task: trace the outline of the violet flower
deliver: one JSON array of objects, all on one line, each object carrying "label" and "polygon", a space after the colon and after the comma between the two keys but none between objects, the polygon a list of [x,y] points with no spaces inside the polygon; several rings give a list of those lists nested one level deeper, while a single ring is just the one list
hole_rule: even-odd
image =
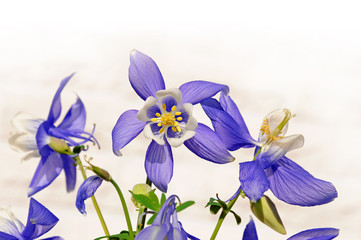
[{"label": "violet flower", "polygon": [[143,131],[146,137],[152,139],[146,153],[145,162],[145,169],[148,177],[154,184],[159,189],[165,193],[173,174],[173,156],[171,147],[177,147],[183,144],[194,153],[200,157],[209,161],[220,164],[228,163],[234,160],[227,150],[222,141],[215,133],[215,132],[205,125],[197,122],[192,113],[192,106],[222,91],[227,94],[228,90],[227,86],[210,82],[202,81],[192,81],[181,85],[179,89],[173,88],[166,90],[163,78],[155,62],[148,56],[136,50],[132,50],[130,57],[129,79],[132,86],[135,91],[145,102],[143,107],[139,110],[129,110],[123,113],[119,118],[112,131],[113,147],[113,152],[120,157],[120,150]]},{"label": "violet flower", "polygon": [[66,177],[66,185],[68,193],[74,189],[76,182],[76,167],[72,158],[69,146],[79,146],[89,141],[97,143],[93,135],[94,128],[92,134],[84,131],[86,119],[86,113],[85,108],[80,98],[71,106],[64,118],[59,124],[55,124],[61,115],[61,105],[60,96],[63,89],[73,75],[72,74],[61,81],[60,85],[53,99],[47,120],[32,118],[25,114],[19,114],[15,116],[12,122],[18,132],[12,136],[9,140],[10,145],[16,150],[24,151],[29,153],[24,158],[24,160],[34,157],[41,157],[40,161],[30,184],[28,194],[29,197],[51,184],[63,169]]},{"label": "violet flower", "polygon": [[337,192],[332,183],[315,178],[301,167],[285,156],[287,152],[303,146],[304,139],[302,135],[298,134],[286,136],[289,121],[293,116],[288,109],[278,110],[274,111],[266,116],[261,125],[258,141],[256,141],[251,137],[247,127],[236,105],[230,97],[221,94],[219,103],[216,99],[209,99],[205,100],[201,103],[203,108],[210,119],[216,132],[224,142],[228,149],[232,151],[236,150],[242,147],[256,147],[255,152],[255,160],[247,162],[240,163],[239,179],[242,184],[235,196],[241,189],[253,203],[260,199],[265,191],[271,189],[275,196],[286,203],[303,206],[313,206],[328,203],[337,197]]}]

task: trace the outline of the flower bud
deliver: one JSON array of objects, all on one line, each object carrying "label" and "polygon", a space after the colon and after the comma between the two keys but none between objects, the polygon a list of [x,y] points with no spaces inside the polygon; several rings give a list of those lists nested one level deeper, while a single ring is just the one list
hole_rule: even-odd
[{"label": "flower bud", "polygon": [[50,137],[50,143],[48,144],[50,148],[56,152],[60,153],[61,154],[69,155],[73,154],[71,150],[70,149],[69,145],[63,140],[58,138],[52,137]]},{"label": "flower bud", "polygon": [[[147,184],[137,184],[133,187],[132,192],[133,194],[140,195],[144,195],[148,197],[149,197],[149,193],[152,191],[151,187]],[[135,200],[133,196],[132,195],[131,199],[136,208],[139,208],[143,205],[139,203],[138,203],[136,199]]]},{"label": "flower bud", "polygon": [[88,162],[90,166],[88,169],[94,172],[97,176],[106,181],[110,181],[112,178],[108,171],[106,171],[106,170],[99,167],[93,165]]}]

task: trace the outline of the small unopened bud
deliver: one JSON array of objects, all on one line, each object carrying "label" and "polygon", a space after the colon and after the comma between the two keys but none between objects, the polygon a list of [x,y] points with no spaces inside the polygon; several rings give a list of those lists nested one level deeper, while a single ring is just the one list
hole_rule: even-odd
[{"label": "small unopened bud", "polygon": [[64,154],[69,155],[73,154],[71,150],[70,149],[69,145],[63,140],[58,138],[52,137],[50,137],[50,143],[48,144],[50,148],[56,152],[61,153],[59,154]]},{"label": "small unopened bud", "polygon": [[89,163],[90,167],[88,169],[94,172],[97,176],[106,181],[111,181],[112,179],[112,178],[108,171],[106,171],[106,170],[99,167],[93,165]]}]

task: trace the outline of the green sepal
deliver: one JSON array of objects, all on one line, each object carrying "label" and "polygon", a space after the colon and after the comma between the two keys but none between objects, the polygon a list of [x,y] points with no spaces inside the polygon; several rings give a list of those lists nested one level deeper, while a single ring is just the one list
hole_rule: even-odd
[{"label": "green sepal", "polygon": [[206,206],[204,207],[210,207],[210,210],[211,214],[217,214],[220,209],[222,208],[223,210],[227,210],[227,206],[226,203],[218,199],[212,198],[210,198],[210,199]]},{"label": "green sepal", "polygon": [[179,212],[193,205],[194,204],[196,203],[193,201],[187,201],[183,203],[182,203],[178,206],[176,207],[176,211]]},{"label": "green sepal", "polygon": [[232,210],[230,212],[232,213],[235,218],[235,219],[237,223],[238,226],[241,222],[241,217]]},{"label": "green sepal", "polygon": [[132,195],[135,200],[136,201],[141,204],[150,209],[154,211],[159,211],[161,206],[160,205],[159,200],[155,193],[154,194],[155,189],[145,194],[147,195],[139,194],[135,194],[131,191],[129,191]]},{"label": "green sepal", "polygon": [[263,197],[256,202],[255,203],[251,202],[251,209],[255,216],[262,222],[277,232],[282,234],[286,234],[286,231],[275,205],[265,194]]},{"label": "green sepal", "polygon": [[163,205],[166,200],[166,195],[163,193],[162,192],[160,205]]}]

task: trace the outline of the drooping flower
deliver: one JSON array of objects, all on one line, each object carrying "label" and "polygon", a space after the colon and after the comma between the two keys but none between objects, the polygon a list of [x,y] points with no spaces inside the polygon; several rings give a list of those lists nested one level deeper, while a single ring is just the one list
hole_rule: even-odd
[{"label": "drooping flower", "polygon": [[84,201],[89,198],[93,196],[98,188],[99,188],[103,181],[101,178],[95,175],[88,177],[80,186],[77,193],[76,202],[76,206],[79,211],[84,215],[86,215],[85,206],[85,205]]},{"label": "drooping flower", "polygon": [[[334,228],[317,228],[315,229],[311,229],[303,231],[294,235],[287,239],[288,240],[331,240],[337,237],[339,233],[339,230]],[[258,238],[254,222],[252,218],[251,218],[244,231],[243,237],[242,240],[258,240]]]},{"label": "drooping flower", "polygon": [[[30,198],[29,212],[27,222],[25,226],[14,216],[12,212],[7,209],[0,209],[0,211],[7,213],[9,218],[5,218],[0,216],[0,240],[30,240],[37,239],[46,233],[50,230],[55,226],[59,219],[45,207],[34,199]],[[42,240],[62,240],[62,237],[51,237]]]},{"label": "drooping flower", "polygon": [[187,233],[183,228],[180,222],[178,221],[175,203],[176,198],[179,198],[175,195],[171,195],[164,203],[158,213],[153,222],[151,226],[147,227],[138,233],[134,240],[166,240],[170,239],[177,240],[187,240],[188,238],[194,240],[199,240],[199,239]]},{"label": "drooping flower", "polygon": [[120,150],[125,146],[143,131],[146,137],[152,139],[146,153],[145,162],[145,169],[148,177],[154,184],[159,189],[165,193],[173,174],[173,157],[171,147],[177,147],[183,144],[194,153],[200,157],[212,162],[221,164],[230,162],[234,160],[220,139],[215,132],[205,125],[197,122],[192,113],[192,106],[222,91],[226,94],[228,93],[228,87],[224,85],[203,81],[192,81],[181,85],[179,89],[173,88],[166,90],[163,78],[155,62],[148,56],[138,51],[133,50],[130,56],[129,79],[132,86],[135,91],[145,102],[144,106],[139,111],[135,110],[129,110],[123,113],[119,118],[112,131],[113,151],[116,155],[121,156]]},{"label": "drooping flower", "polygon": [[255,202],[261,198],[264,192],[270,189],[277,198],[290,204],[304,206],[313,206],[328,203],[337,197],[337,192],[332,183],[315,178],[301,167],[285,156],[287,152],[302,147],[304,142],[303,136],[299,134],[286,136],[289,121],[293,116],[288,109],[283,109],[274,111],[267,115],[263,121],[260,130],[258,141],[256,141],[251,137],[247,127],[236,105],[230,96],[220,95],[220,102],[214,99],[209,99],[205,100],[201,103],[203,108],[210,119],[216,132],[224,142],[228,149],[233,151],[243,147],[256,147],[254,161],[244,162],[240,163],[240,169],[239,178],[243,192],[249,197],[251,201]]},{"label": "drooping flower", "polygon": [[56,123],[60,116],[62,110],[60,96],[63,89],[73,75],[72,74],[61,81],[60,85],[53,99],[47,120],[31,118],[28,114],[17,114],[14,118],[12,122],[18,132],[12,136],[9,140],[10,145],[17,150],[23,151],[29,153],[22,159],[28,159],[32,157],[41,157],[40,161],[29,187],[28,195],[29,197],[48,186],[59,175],[62,170],[65,171],[67,191],[73,191],[76,181],[76,167],[72,158],[69,154],[71,153],[69,146],[80,146],[88,141],[97,142],[92,133],[85,132],[84,130],[86,119],[86,113],[85,108],[80,98],[71,106],[61,123],[57,124]]}]

